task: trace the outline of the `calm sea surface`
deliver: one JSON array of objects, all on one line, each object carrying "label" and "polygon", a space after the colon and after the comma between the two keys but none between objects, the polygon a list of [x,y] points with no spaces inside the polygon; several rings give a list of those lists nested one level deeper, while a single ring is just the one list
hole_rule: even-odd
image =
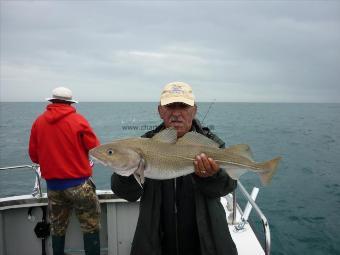
[{"label": "calm sea surface", "polygon": [[[242,176],[241,181],[249,191],[254,185],[261,188],[257,200],[260,207],[269,220],[272,238],[272,254],[306,254],[311,255],[340,254],[340,128],[340,104],[291,104],[249,103],[214,103],[204,120],[204,124],[210,126],[213,131],[229,144],[246,143],[250,145],[256,160],[261,161],[280,155],[284,158],[270,185],[262,188],[257,175],[250,173]],[[158,103],[81,103],[76,106],[78,111],[86,117],[103,143],[117,138],[141,135],[160,122],[156,109]],[[47,103],[0,103],[0,167],[27,164],[31,164],[27,151],[27,146],[32,122],[44,109]],[[31,193],[34,182],[34,174],[29,170],[0,171],[0,197]],[[109,189],[111,171],[97,164],[94,170],[94,176],[98,189]],[[198,117],[202,121],[211,105],[207,103],[200,103]],[[252,217],[256,223],[256,218]]]}]

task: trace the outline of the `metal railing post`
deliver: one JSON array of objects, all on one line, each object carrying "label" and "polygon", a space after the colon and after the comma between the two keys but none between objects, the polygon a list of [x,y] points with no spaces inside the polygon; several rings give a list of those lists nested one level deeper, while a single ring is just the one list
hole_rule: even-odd
[{"label": "metal railing post", "polygon": [[264,231],[265,239],[265,254],[268,255],[270,254],[271,246],[271,238],[269,224],[267,219],[253,199],[251,197],[244,187],[240,181],[238,181],[238,186],[240,190],[245,197],[252,206],[257,214],[260,218],[261,219]]},{"label": "metal railing post", "polygon": [[237,209],[236,202],[236,190],[234,190],[233,193],[233,214],[232,218],[233,217],[232,222],[233,226],[235,224],[236,216],[236,207]]}]

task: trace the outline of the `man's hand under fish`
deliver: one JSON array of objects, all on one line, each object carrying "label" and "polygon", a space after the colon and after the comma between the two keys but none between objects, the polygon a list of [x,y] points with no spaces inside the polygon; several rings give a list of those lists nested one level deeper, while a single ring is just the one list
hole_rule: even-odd
[{"label": "man's hand under fish", "polygon": [[194,161],[195,174],[201,177],[207,177],[211,176],[215,174],[219,171],[220,167],[219,166],[212,158],[208,157],[203,153],[197,155]]}]

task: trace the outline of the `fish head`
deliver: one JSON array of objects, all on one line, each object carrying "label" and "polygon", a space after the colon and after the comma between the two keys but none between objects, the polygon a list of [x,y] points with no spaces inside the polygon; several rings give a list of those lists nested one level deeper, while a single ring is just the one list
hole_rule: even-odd
[{"label": "fish head", "polygon": [[139,168],[142,161],[142,156],[134,147],[124,146],[124,143],[116,142],[111,142],[113,143],[104,144],[90,150],[89,154],[94,160],[99,162],[106,166],[110,167],[117,173],[124,176],[128,176],[135,172]]}]

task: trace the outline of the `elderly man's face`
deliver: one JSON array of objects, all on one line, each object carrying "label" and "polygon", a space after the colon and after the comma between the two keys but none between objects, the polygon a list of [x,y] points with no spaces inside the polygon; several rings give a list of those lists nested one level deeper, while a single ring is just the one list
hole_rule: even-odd
[{"label": "elderly man's face", "polygon": [[159,114],[161,118],[164,122],[166,128],[172,127],[176,128],[178,137],[182,137],[185,134],[190,131],[192,125],[192,121],[194,118],[196,114],[197,109],[196,105],[194,106],[190,106],[183,103],[174,103],[163,106],[159,105],[158,108]]}]

